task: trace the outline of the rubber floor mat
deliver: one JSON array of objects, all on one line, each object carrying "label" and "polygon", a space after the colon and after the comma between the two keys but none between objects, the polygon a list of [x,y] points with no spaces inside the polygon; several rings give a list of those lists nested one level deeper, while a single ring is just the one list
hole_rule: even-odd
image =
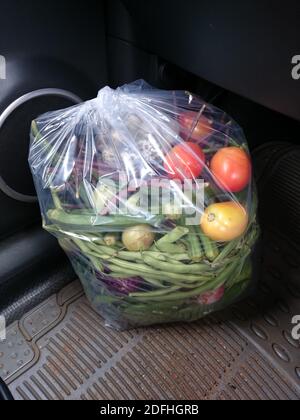
[{"label": "rubber floor mat", "polygon": [[[78,282],[73,283],[24,316],[20,321],[9,326],[6,341],[0,343],[0,376],[4,378],[15,398],[21,400],[52,400],[75,399],[83,400],[172,399],[275,400],[300,400],[300,339],[293,338],[293,317],[300,314],[300,268],[299,249],[296,244],[284,237],[280,227],[267,221],[268,208],[263,204],[264,229],[262,270],[259,288],[251,298],[213,316],[192,324],[183,324],[135,330],[120,333],[106,328],[104,322],[89,305]],[[290,176],[289,169],[296,171],[297,154],[287,151],[286,160],[281,159],[269,182],[267,189],[273,198],[269,205],[275,206],[277,201],[288,200],[297,187],[276,190],[276,185],[279,181],[278,171]],[[291,213],[293,217],[297,209]]]}]

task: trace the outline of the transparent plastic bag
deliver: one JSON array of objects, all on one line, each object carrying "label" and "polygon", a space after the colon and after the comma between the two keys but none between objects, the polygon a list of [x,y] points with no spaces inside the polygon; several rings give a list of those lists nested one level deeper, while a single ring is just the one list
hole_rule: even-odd
[{"label": "transparent plastic bag", "polygon": [[260,230],[256,221],[257,199],[247,144],[241,129],[229,116],[189,92],[156,90],[141,80],[115,90],[105,87],[95,99],[68,109],[45,114],[32,123],[30,154],[29,159],[39,199],[45,229],[57,237],[61,246],[68,255],[92,305],[106,320],[109,326],[121,329],[177,321],[194,321],[212,312],[223,308],[245,295],[253,282],[253,255]]}]

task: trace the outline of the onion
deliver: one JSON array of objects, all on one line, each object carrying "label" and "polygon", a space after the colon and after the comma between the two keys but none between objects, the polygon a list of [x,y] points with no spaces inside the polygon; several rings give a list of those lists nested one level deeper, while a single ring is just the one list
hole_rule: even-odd
[{"label": "onion", "polygon": [[134,252],[143,251],[147,250],[153,245],[155,238],[155,234],[152,229],[149,225],[138,225],[126,229],[123,233],[122,238],[123,243],[127,250]]},{"label": "onion", "polygon": [[106,246],[112,247],[116,245],[117,241],[117,236],[113,234],[106,234],[104,238],[104,243],[105,241]]}]

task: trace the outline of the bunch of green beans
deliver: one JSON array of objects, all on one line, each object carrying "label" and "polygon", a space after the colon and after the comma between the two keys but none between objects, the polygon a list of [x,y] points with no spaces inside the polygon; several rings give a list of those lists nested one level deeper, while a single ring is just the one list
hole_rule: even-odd
[{"label": "bunch of green beans", "polygon": [[[191,320],[199,318],[204,310],[202,306],[196,303],[196,298],[204,293],[213,291],[224,285],[227,295],[239,295],[251,278],[250,254],[259,234],[259,228],[254,219],[245,236],[229,243],[218,246],[207,238],[198,227],[187,229],[178,227],[164,235],[158,233],[161,237],[155,243],[152,248],[146,251],[132,252],[124,249],[121,242],[117,242],[112,246],[107,246],[103,232],[94,230],[74,233],[71,225],[65,227],[65,219],[59,221],[56,211],[53,221],[53,229],[60,229],[64,226],[59,244],[69,253],[82,253],[88,260],[94,271],[104,278],[108,277],[120,282],[130,278],[139,278],[141,283],[137,291],[122,295],[115,293],[107,287],[103,286],[99,294],[94,294],[93,303],[97,306],[113,305],[131,325],[146,325],[158,322],[165,322],[177,320]],[[116,223],[130,223],[127,218],[122,222],[119,218]],[[67,235],[67,231],[72,231],[73,235]],[[72,221],[78,223],[77,218]]]},{"label": "bunch of green beans", "polygon": [[[195,320],[216,307],[206,308],[196,302],[200,295],[216,291],[222,286],[225,290],[225,298],[228,302],[242,293],[251,278],[251,254],[259,234],[259,230],[256,220],[256,200],[252,206],[248,230],[242,237],[225,244],[217,244],[204,235],[199,226],[188,227],[178,226],[167,232],[161,232],[161,217],[153,217],[150,221],[141,217],[111,216],[96,216],[86,211],[65,212],[59,204],[58,197],[54,195],[55,209],[49,210],[47,214],[48,219],[45,228],[52,232],[59,232],[59,243],[71,257],[71,262],[77,255],[76,270],[80,274],[88,295],[97,309],[105,307],[111,312],[113,308],[132,325],[146,325],[158,322],[166,322],[180,320]],[[151,225],[156,237],[154,244],[150,249],[134,252],[126,250],[118,236],[126,228],[137,225]],[[129,279],[139,279],[138,287],[125,293],[120,293],[109,286],[111,280],[120,284]],[[114,232],[107,242],[106,232]]]}]

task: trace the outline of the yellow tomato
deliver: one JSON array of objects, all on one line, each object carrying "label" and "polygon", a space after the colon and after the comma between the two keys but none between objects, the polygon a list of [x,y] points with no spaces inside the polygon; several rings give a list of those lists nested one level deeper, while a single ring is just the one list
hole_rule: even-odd
[{"label": "yellow tomato", "polygon": [[241,236],[246,230],[249,221],[249,217],[245,208],[237,202],[225,202],[221,203],[213,204],[207,208],[201,219],[201,227],[204,233],[212,240],[218,242],[228,242]]}]

